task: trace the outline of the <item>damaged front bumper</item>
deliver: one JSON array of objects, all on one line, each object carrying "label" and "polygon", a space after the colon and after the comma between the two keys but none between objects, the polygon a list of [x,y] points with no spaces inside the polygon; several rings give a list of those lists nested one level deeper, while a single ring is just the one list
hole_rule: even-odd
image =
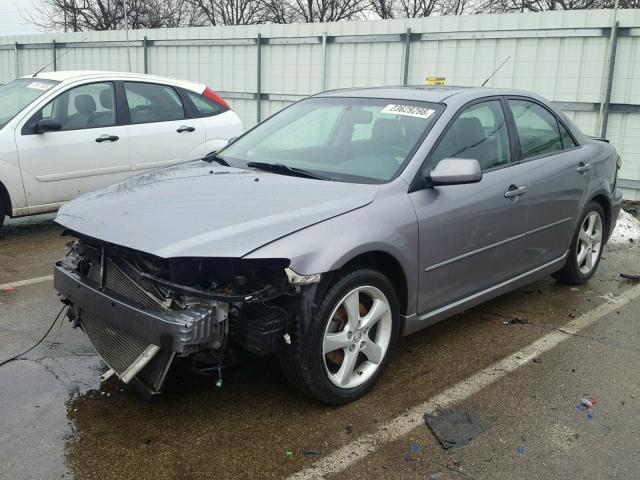
[{"label": "damaged front bumper", "polygon": [[217,307],[213,309],[193,308],[186,310],[157,312],[141,308],[93,286],[78,274],[66,268],[60,261],[54,268],[54,287],[63,297],[67,301],[73,304],[80,317],[90,317],[115,330],[126,331],[143,341],[180,354],[189,353],[209,342],[214,325],[218,325],[227,319],[227,312]]},{"label": "damaged front bumper", "polygon": [[[122,251],[113,246],[85,245],[73,243],[68,256],[56,262],[54,269],[54,285],[64,303],[69,305],[68,316],[75,326],[81,327],[112,372],[126,383],[132,383],[146,394],[160,393],[170,366],[179,357],[191,367],[205,365],[202,371],[217,369],[247,355],[264,355],[275,352],[286,342],[289,314],[283,306],[289,303],[280,297],[294,299],[304,286],[298,286],[287,280],[284,268],[269,267],[267,273],[254,274],[250,269],[246,269],[247,278],[231,277],[236,284],[212,282],[209,288],[203,288],[204,281],[185,283],[185,277],[194,265],[167,264],[139,253]],[[208,271],[210,266],[206,262],[193,270]]]},{"label": "damaged front bumper", "polygon": [[155,394],[160,392],[169,369],[176,355],[183,355],[209,347],[212,340],[212,334],[222,322],[227,321],[227,310],[220,308],[196,308],[178,311],[153,311],[134,304],[112,293],[107,293],[80,276],[61,261],[54,266],[54,287],[61,295],[64,302],[70,305],[70,318],[85,331],[94,347],[111,370],[125,383],[132,383],[145,393]]}]

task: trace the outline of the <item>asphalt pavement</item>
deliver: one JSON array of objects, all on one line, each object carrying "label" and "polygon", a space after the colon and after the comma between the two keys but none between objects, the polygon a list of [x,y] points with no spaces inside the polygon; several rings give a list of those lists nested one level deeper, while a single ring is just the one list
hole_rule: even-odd
[{"label": "asphalt pavement", "polygon": [[[24,358],[0,367],[0,479],[202,479],[325,478],[382,479],[467,478],[490,479],[637,478],[640,469],[639,314],[640,286],[619,277],[620,272],[640,273],[640,245],[630,243],[606,247],[599,271],[588,284],[577,288],[561,285],[549,277],[402,339],[385,375],[375,390],[358,402],[339,408],[323,406],[290,388],[272,361],[257,361],[226,372],[220,389],[212,378],[200,378],[174,368],[163,395],[147,403],[133,389],[112,378],[101,385],[97,377],[106,369],[82,333],[63,321],[55,325],[47,339]],[[49,278],[53,261],[64,254],[66,239],[50,217],[10,222],[0,233],[0,362],[34,344],[49,327],[61,307]],[[422,421],[422,410],[439,405],[474,410],[490,428],[461,448],[446,452]],[[575,408],[583,397],[596,402],[589,410]]]}]

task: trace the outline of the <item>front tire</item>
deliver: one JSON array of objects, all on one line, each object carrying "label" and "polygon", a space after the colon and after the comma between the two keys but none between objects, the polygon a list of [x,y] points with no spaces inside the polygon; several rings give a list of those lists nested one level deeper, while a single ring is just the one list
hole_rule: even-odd
[{"label": "front tire", "polygon": [[281,363],[284,373],[292,384],[311,396],[327,404],[339,405],[348,403],[363,396],[372,389],[380,377],[397,342],[400,331],[399,311],[397,296],[392,284],[381,272],[368,268],[357,268],[339,276],[326,291],[309,328],[307,338],[296,338],[294,344],[281,355]]},{"label": "front tire", "polygon": [[5,207],[4,203],[0,197],[0,229],[1,229],[4,223],[5,219]]},{"label": "front tire", "polygon": [[581,216],[577,229],[574,234],[566,263],[561,270],[552,275],[560,282],[575,285],[585,284],[594,274],[598,267],[604,245],[605,233],[605,216],[602,207],[595,201],[589,204]]}]

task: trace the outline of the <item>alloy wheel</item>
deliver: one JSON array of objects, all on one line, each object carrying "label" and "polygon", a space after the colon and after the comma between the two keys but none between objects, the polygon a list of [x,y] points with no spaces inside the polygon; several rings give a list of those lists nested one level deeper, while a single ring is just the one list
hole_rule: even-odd
[{"label": "alloy wheel", "polygon": [[600,214],[596,211],[591,211],[585,218],[579,232],[576,251],[576,258],[578,269],[582,275],[588,275],[593,269],[597,263],[602,249],[603,229],[603,223]]},{"label": "alloy wheel", "polygon": [[388,350],[392,333],[392,314],[389,301],[381,290],[372,286],[360,286],[347,293],[338,303],[332,312],[326,327],[323,340],[322,351],[326,375],[335,386],[344,389],[354,388],[364,383],[373,376],[380,366]]}]

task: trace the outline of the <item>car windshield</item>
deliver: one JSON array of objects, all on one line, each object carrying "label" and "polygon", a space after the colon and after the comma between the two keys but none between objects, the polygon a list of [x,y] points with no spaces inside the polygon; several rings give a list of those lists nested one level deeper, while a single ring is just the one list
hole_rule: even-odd
[{"label": "car windshield", "polygon": [[267,120],[221,151],[219,155],[232,166],[258,168],[284,174],[302,175],[306,172],[311,176],[341,181],[365,183],[383,183],[395,177],[402,169],[425,134],[431,127],[443,107],[439,104],[402,100],[359,98],[325,97],[305,100],[295,104]]},{"label": "car windshield", "polygon": [[0,128],[3,128],[13,117],[48,90],[59,82],[36,78],[24,79],[20,78],[0,87]]}]

